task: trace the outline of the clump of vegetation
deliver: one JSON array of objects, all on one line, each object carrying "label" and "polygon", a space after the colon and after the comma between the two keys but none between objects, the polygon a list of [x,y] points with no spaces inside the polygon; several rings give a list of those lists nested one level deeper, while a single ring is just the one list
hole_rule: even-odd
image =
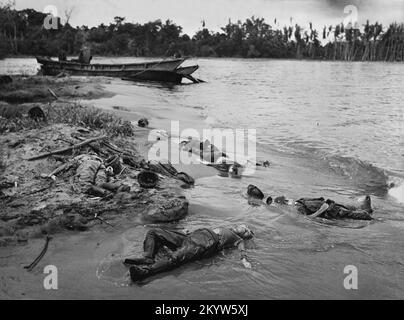
[{"label": "clump of vegetation", "polygon": [[[37,76],[33,77],[31,76],[27,77],[23,76],[13,76],[13,82],[7,84],[3,84],[0,88],[0,101],[4,101],[10,103],[21,103],[50,100],[54,98],[48,88],[55,88],[55,79]],[[64,91],[68,90],[72,91],[73,86],[77,85],[80,81],[68,78],[63,80],[63,83],[57,84],[57,87],[68,88]]]},{"label": "clump of vegetation", "polygon": [[30,89],[4,90],[0,90],[0,101],[5,101],[9,103],[22,103],[36,101],[40,101],[49,98],[50,95],[45,88],[31,88]]},{"label": "clump of vegetation", "polygon": [[8,119],[0,117],[0,133],[15,132],[23,130],[39,128],[51,124],[62,123],[72,125],[81,126],[90,129],[103,131],[110,136],[134,136],[134,128],[130,121],[125,120],[111,113],[103,111],[97,108],[91,107],[84,107],[77,103],[56,103],[42,106],[46,116],[46,121],[40,121],[29,118],[25,115],[21,116],[16,113],[16,116]]},{"label": "clump of vegetation", "polygon": [[26,117],[15,117],[11,119],[7,119],[2,117],[0,117],[0,134],[2,134],[10,132],[17,132],[22,130],[26,130],[39,128],[43,126],[43,123],[34,120]]},{"label": "clump of vegetation", "polygon": [[111,113],[103,111],[100,109],[92,107],[84,107],[77,103],[72,104],[62,104],[55,108],[50,107],[47,117],[50,122],[57,123],[65,123],[73,125],[77,125],[92,129],[105,131],[108,134],[112,136],[134,136],[134,128],[130,121],[125,120]]},{"label": "clump of vegetation", "polygon": [[10,103],[21,103],[39,101],[45,99],[53,98],[50,93],[47,89],[50,82],[47,78],[43,77],[14,77],[13,82],[5,84],[0,87],[0,101],[4,101]]}]

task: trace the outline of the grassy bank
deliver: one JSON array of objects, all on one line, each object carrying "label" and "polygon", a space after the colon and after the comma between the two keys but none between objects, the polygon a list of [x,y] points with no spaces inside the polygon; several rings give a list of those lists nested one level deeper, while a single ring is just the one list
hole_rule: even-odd
[{"label": "grassy bank", "polygon": [[[110,136],[125,136],[129,137],[134,135],[134,127],[130,122],[116,116],[111,113],[105,112],[97,108],[91,107],[82,107],[79,103],[57,102],[50,104],[40,105],[46,116],[46,122],[39,121],[23,115],[22,116],[0,117],[0,133],[17,132],[23,130],[40,128],[52,124],[65,124],[84,127],[93,130],[98,130],[104,132]],[[4,104],[0,104],[0,114],[7,109],[19,109],[19,106]]]},{"label": "grassy bank", "polygon": [[76,99],[92,99],[110,96],[113,96],[113,94],[105,90],[102,85],[103,82],[108,80],[99,80],[98,82],[94,82],[85,78],[71,78],[69,77],[59,78],[39,76],[14,76],[11,83],[0,85],[0,101],[16,104],[20,103],[35,102],[48,102],[56,99],[55,95],[61,99],[67,99],[71,100]]},{"label": "grassy bank", "polygon": [[[101,81],[94,82],[88,79],[82,78],[74,78],[67,77],[58,79],[53,77],[33,76],[26,77],[22,76],[14,76],[11,83],[0,85],[0,133],[15,132],[24,129],[32,129],[51,124],[58,124],[62,123],[71,125],[87,127],[94,130],[101,130],[112,136],[120,135],[131,136],[134,134],[133,127],[129,121],[125,121],[111,113],[101,111],[100,109],[82,106],[79,101],[82,99],[92,99],[113,96],[113,94],[104,90]],[[46,119],[45,123],[27,116],[28,109],[37,107],[43,110]]]}]

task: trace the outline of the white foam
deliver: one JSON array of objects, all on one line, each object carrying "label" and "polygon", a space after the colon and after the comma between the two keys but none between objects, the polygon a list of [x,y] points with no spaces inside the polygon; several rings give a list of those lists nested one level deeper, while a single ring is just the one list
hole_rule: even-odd
[{"label": "white foam", "polygon": [[388,192],[389,195],[394,198],[401,203],[404,203],[404,181],[400,179],[397,178],[392,180],[392,183],[394,183],[394,187],[390,188]]}]

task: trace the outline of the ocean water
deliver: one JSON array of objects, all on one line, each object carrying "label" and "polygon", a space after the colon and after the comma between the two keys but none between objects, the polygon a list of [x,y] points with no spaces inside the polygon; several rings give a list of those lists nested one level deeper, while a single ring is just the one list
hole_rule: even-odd
[{"label": "ocean water", "polygon": [[[151,119],[151,127],[170,132],[171,121],[179,121],[180,129],[193,128],[200,132],[205,128],[256,129],[257,161],[269,160],[272,165],[268,168],[258,168],[254,174],[237,179],[209,175],[198,179],[194,188],[183,191],[191,203],[189,217],[176,226],[190,228],[223,226],[247,222],[255,231],[256,238],[248,243],[248,253],[253,265],[252,271],[244,269],[236,251],[228,251],[212,259],[188,265],[168,274],[151,279],[140,287],[134,287],[133,295],[161,294],[161,297],[225,299],[242,298],[252,299],[283,298],[330,298],[343,299],[404,298],[404,292],[404,120],[404,65],[393,63],[362,63],[311,61],[220,59],[194,59],[186,64],[199,63],[200,69],[195,76],[208,82],[202,84],[173,86],[111,80],[106,88],[117,93],[115,97],[86,103],[113,110],[119,109],[128,119],[137,120],[141,114]],[[354,204],[366,193],[372,197],[375,221],[369,222],[311,220],[297,215],[292,207],[252,207],[246,202],[245,193],[248,184],[256,184],[265,194],[275,196],[284,195],[291,199],[323,196],[343,203]],[[141,250],[142,239],[148,227],[137,227],[117,236],[117,242],[122,242],[122,252]],[[119,290],[120,285],[110,279],[121,279],[123,271],[118,262],[107,259],[108,263],[101,262],[97,273],[101,281],[109,281],[112,290]],[[10,60],[0,65],[0,73],[20,71],[22,62],[26,73],[34,72],[36,63],[32,59]],[[345,277],[344,268],[350,264],[358,268],[358,290],[346,290],[343,284]],[[96,58],[100,61],[123,62],[129,59]]]}]

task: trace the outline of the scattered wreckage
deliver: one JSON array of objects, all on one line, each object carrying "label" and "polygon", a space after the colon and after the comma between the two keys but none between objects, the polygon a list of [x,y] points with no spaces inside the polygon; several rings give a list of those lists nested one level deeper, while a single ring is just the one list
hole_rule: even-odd
[{"label": "scattered wreckage", "polygon": [[29,130],[9,133],[0,137],[0,144],[8,150],[1,155],[2,173],[0,180],[0,198],[2,205],[0,209],[0,238],[9,237],[26,238],[44,233],[51,234],[55,229],[86,230],[95,224],[103,223],[109,226],[121,223],[141,220],[153,223],[178,221],[188,214],[188,200],[175,191],[179,187],[188,187],[194,184],[193,178],[184,173],[178,172],[172,165],[155,162],[147,162],[140,156],[132,139],[126,137],[112,138],[87,129],[63,124],[56,124]]}]

